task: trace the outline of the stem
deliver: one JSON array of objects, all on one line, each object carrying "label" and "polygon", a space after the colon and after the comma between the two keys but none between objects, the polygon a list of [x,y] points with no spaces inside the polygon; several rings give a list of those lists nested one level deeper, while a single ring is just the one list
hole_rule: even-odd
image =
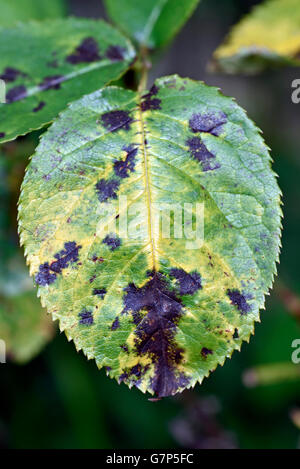
[{"label": "stem", "polygon": [[146,47],[142,47],[140,51],[141,74],[139,83],[138,88],[138,92],[141,93],[147,88],[148,74],[148,73],[152,66],[151,62],[149,59],[148,50]]}]

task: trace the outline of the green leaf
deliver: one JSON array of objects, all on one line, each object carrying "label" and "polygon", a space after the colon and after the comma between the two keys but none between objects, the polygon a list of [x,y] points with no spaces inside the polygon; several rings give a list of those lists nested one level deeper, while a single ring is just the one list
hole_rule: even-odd
[{"label": "green leaf", "polygon": [[147,1],[133,0],[128,0],[125,2],[122,0],[105,0],[105,4],[109,15],[113,22],[125,32],[128,36],[133,38],[140,44],[149,48],[155,48],[163,46],[173,38],[183,26],[192,14],[200,0],[151,0]]},{"label": "green leaf", "polygon": [[117,78],[127,70],[134,58],[134,50],[128,41],[117,31],[103,21],[70,18],[65,20],[52,20],[39,23],[34,22],[20,25],[12,29],[0,29],[0,76],[6,83],[6,104],[0,104],[0,142],[11,140],[30,131],[41,127],[52,120],[71,101],[80,97],[84,94],[93,91]]},{"label": "green leaf", "polygon": [[40,351],[53,336],[54,330],[53,324],[46,313],[42,308],[36,294],[33,283],[28,274],[24,259],[17,244],[17,233],[15,233],[9,216],[13,198],[8,183],[11,173],[7,174],[8,165],[5,156],[1,153],[0,166],[0,256],[1,261],[0,268],[0,340],[5,340],[7,354],[11,360],[21,363],[29,361]]},{"label": "green leaf", "polygon": [[0,21],[0,26],[12,26],[20,21],[37,20],[41,20],[49,18],[56,18],[65,16],[66,12],[65,0],[54,0],[41,2],[40,0],[0,0],[0,10],[1,14]]},{"label": "green leaf", "polygon": [[[107,87],[71,104],[43,137],[29,166],[23,183],[19,209],[19,224],[22,243],[43,303],[78,349],[97,362],[98,367],[106,366],[109,376],[159,396],[171,395],[199,382],[249,339],[259,318],[259,309],[264,307],[264,297],[272,283],[280,242],[280,191],[270,167],[270,156],[258,130],[235,101],[201,82],[171,76],[158,79],[150,91],[142,96],[135,92],[115,87]],[[172,204],[170,236],[158,227],[157,218],[161,210],[166,223],[169,204]],[[201,207],[204,208],[204,242],[201,244],[201,229],[194,235],[188,231],[198,222],[201,228]]]},{"label": "green leaf", "polygon": [[262,4],[255,7],[251,13],[240,21],[231,31],[226,41],[214,52],[214,60],[210,67],[215,71],[224,71],[228,73],[257,73],[269,66],[291,65],[300,66],[300,5],[298,0],[269,0]]},{"label": "green leaf", "polygon": [[15,296],[0,297],[0,339],[5,341],[6,345],[6,351],[9,359],[19,363],[25,363],[31,360],[34,356],[38,354],[54,335],[54,329],[53,324],[46,312],[42,310],[40,303],[34,291],[28,291]]}]

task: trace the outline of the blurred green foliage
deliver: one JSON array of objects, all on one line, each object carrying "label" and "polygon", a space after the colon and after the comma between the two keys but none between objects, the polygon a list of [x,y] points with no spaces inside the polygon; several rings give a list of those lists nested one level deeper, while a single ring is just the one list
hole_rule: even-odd
[{"label": "blurred green foliage", "polygon": [[[138,391],[107,379],[103,370],[99,372],[93,362],[89,362],[69,344],[63,334],[58,334],[39,356],[25,365],[18,365],[9,357],[8,364],[0,364],[0,447],[21,448],[160,448],[181,447],[296,448],[300,443],[300,434],[294,409],[300,408],[300,380],[290,380],[263,386],[246,387],[242,379],[245,372],[258,366],[286,362],[291,364],[292,341],[300,336],[300,325],[290,313],[288,304],[281,300],[278,285],[283,284],[296,295],[300,296],[299,257],[300,215],[299,107],[290,102],[290,83],[297,73],[293,70],[267,73],[258,78],[205,76],[203,58],[209,57],[228,29],[254,2],[234,0],[213,0],[209,2],[203,0],[194,16],[166,55],[158,65],[158,74],[178,73],[185,76],[187,67],[191,67],[190,76],[221,86],[225,94],[234,94],[238,101],[265,132],[265,139],[272,149],[275,170],[279,176],[279,183],[284,195],[284,225],[279,278],[261,316],[262,322],[256,326],[256,332],[249,345],[244,343],[241,353],[237,353],[198,387],[177,397],[151,402]],[[27,274],[23,278],[24,266],[8,260],[20,255],[17,247],[16,208],[19,187],[28,159],[37,143],[39,133],[2,146],[0,173],[0,225],[5,228],[0,233],[0,303],[2,308],[13,295],[20,291],[24,294],[32,288]]]}]

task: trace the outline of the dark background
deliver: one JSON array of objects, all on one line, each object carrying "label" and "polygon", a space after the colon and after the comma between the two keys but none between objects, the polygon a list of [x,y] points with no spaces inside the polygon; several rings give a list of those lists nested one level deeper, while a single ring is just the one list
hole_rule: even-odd
[{"label": "dark background", "polygon": [[[18,448],[166,448],[180,447],[201,448],[296,448],[299,444],[300,430],[292,423],[291,412],[300,405],[300,380],[279,382],[271,385],[246,387],[242,379],[245,371],[258,365],[282,362],[291,363],[292,341],[300,336],[300,324],[292,317],[290,303],[282,292],[283,286],[296,295],[300,294],[299,272],[300,198],[300,159],[299,140],[300,106],[291,103],[291,81],[300,77],[298,69],[271,70],[257,77],[231,76],[206,73],[206,66],[216,47],[222,42],[230,27],[257,2],[241,0],[202,0],[196,12],[168,49],[162,52],[150,75],[149,86],[157,76],[175,73],[204,81],[221,88],[224,93],[234,97],[263,131],[266,142],[272,149],[275,170],[279,176],[279,183],[283,193],[284,226],[279,277],[262,313],[262,323],[256,325],[256,333],[249,344],[244,344],[241,353],[237,353],[193,391],[188,391],[177,397],[164,399],[159,402],[148,402],[147,397],[135,389],[129,390],[124,384],[120,385],[106,377],[104,371],[98,371],[93,361],[89,362],[70,345],[63,334],[58,334],[37,358],[23,367],[10,363],[0,366],[0,446]],[[69,10],[73,15],[89,17],[106,17],[100,0],[68,0]],[[19,172],[24,171],[25,161]]]}]

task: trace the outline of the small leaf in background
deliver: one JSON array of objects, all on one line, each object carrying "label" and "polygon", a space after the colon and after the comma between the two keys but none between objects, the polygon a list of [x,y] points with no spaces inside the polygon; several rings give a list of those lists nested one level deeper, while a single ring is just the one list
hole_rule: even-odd
[{"label": "small leaf in background", "polygon": [[12,26],[21,21],[25,22],[29,20],[39,20],[64,17],[67,12],[66,4],[65,0],[53,0],[49,1],[31,0],[0,0],[0,10],[1,14],[0,19],[0,25],[5,27]]},{"label": "small leaf in background", "polygon": [[182,27],[192,14],[200,0],[150,0],[146,1],[136,0],[128,0],[125,2],[122,0],[104,0],[109,15],[112,21],[125,32],[128,36],[133,38],[141,45],[151,49],[163,46],[171,40]]},{"label": "small leaf in background", "polygon": [[106,84],[112,80],[119,78],[129,67],[135,56],[134,50],[130,44],[119,32],[103,21],[70,18],[63,20],[51,20],[40,23],[34,23],[20,24],[14,28],[0,30],[0,78],[6,82],[6,104],[0,104],[0,144],[41,127],[52,120],[69,102]]},{"label": "small leaf in background", "polygon": [[31,290],[14,296],[10,296],[2,297],[0,294],[0,338],[6,342],[8,359],[19,363],[23,363],[27,362],[40,352],[45,345],[53,338],[55,329],[53,323],[45,311],[41,307],[39,299],[36,296],[36,291]]},{"label": "small leaf in background", "polygon": [[[250,338],[273,279],[280,242],[280,191],[270,167],[270,156],[258,130],[238,105],[213,87],[174,75],[158,79],[150,91],[142,94],[116,87],[104,88],[71,104],[44,135],[30,164],[23,183],[19,209],[19,223],[22,243],[44,305],[80,351],[96,360],[98,367],[105,366],[110,377],[160,397],[175,394],[198,383]],[[187,209],[194,224],[197,204],[204,204],[204,244],[191,246],[188,241],[189,234],[179,234],[188,224],[186,217],[170,216],[170,235],[163,235],[155,222],[165,204]]]},{"label": "small leaf in background", "polygon": [[257,73],[269,66],[291,65],[300,66],[300,5],[299,0],[269,0],[260,5],[255,7],[251,13],[244,18],[235,26],[234,26],[227,39],[215,52],[213,62],[210,66],[213,71],[223,71],[229,73]]}]

